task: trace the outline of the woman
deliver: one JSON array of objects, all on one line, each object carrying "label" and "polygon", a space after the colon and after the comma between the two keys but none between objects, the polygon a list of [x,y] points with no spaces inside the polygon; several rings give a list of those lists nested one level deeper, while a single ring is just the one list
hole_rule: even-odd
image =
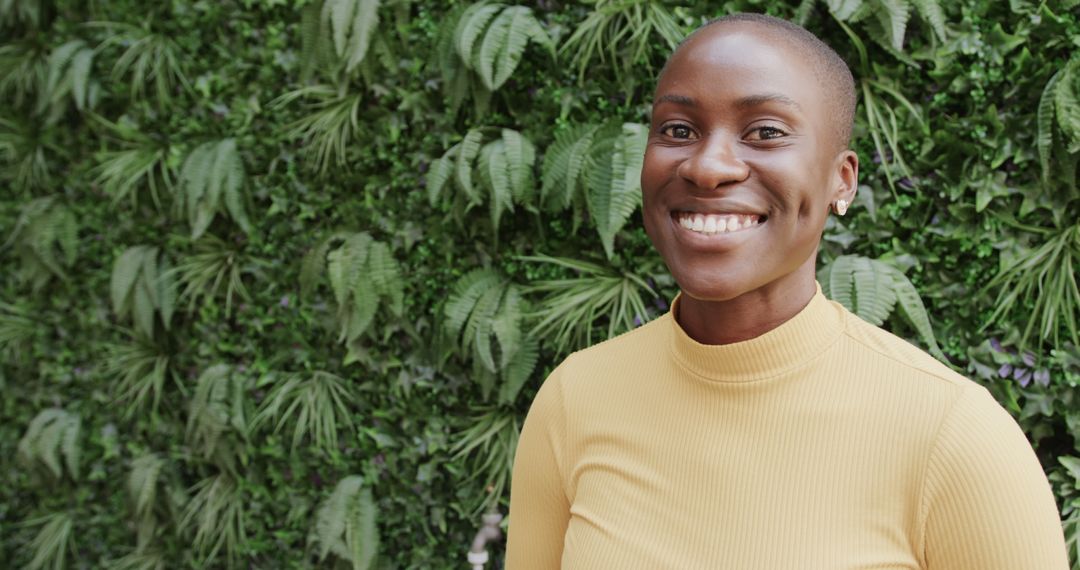
[{"label": "woman", "polygon": [[525,421],[514,465],[507,569],[844,569],[1065,570],[1069,565],[1051,489],[1021,429],[987,392],[899,338],[866,323],[823,297],[815,281],[815,257],[828,212],[843,216],[857,189],[858,158],[848,147],[856,98],[850,72],[834,52],[799,26],[765,16],[735,14],[697,30],[673,55],[659,78],[641,180],[645,229],[682,289],[668,314],[634,331],[570,356],[545,381]]}]

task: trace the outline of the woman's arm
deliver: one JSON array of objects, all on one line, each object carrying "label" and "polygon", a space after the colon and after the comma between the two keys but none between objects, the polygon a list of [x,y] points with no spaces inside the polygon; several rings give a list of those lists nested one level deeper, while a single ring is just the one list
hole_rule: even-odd
[{"label": "woman's arm", "polygon": [[1050,486],[1032,449],[1019,426],[985,389],[973,386],[966,389],[943,424],[927,467],[923,496],[924,546],[925,562],[927,570],[1065,570],[1069,568],[1060,520]]},{"label": "woman's arm", "polygon": [[530,408],[521,433],[515,457],[511,487],[511,498],[506,565],[507,570],[557,570],[560,566],[564,537],[569,521],[569,504],[564,484],[565,416],[559,372],[557,368],[543,384]]}]

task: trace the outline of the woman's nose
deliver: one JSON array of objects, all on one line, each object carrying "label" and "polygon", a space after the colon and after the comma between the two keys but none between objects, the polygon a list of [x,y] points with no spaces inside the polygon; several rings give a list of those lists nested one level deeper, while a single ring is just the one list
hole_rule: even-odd
[{"label": "woman's nose", "polygon": [[680,176],[702,190],[712,190],[724,185],[745,180],[749,175],[749,166],[737,156],[735,152],[734,144],[728,141],[714,139],[698,146],[695,153],[680,164],[677,171]]}]

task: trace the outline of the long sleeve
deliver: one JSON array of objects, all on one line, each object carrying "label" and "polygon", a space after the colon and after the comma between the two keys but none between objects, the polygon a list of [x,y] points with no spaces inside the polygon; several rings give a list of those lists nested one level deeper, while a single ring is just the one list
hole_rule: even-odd
[{"label": "long sleeve", "polygon": [[565,413],[558,368],[547,379],[539,391],[528,413],[520,436],[513,466],[506,566],[507,570],[555,570],[560,568],[564,537],[569,521],[569,503],[564,486]]},{"label": "long sleeve", "polygon": [[927,570],[1068,570],[1068,564],[1062,529],[1051,489],[1037,459],[1019,426],[993,399],[984,388],[973,386],[966,388],[943,423],[927,467],[923,500],[925,560]]}]

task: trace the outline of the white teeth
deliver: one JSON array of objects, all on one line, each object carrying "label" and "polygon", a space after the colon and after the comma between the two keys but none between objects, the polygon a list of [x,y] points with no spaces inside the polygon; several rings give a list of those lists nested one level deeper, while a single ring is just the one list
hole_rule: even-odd
[{"label": "white teeth", "polygon": [[701,214],[686,212],[677,213],[677,222],[685,229],[699,233],[711,234],[733,232],[760,224],[760,217],[756,215],[735,214],[731,215]]}]

